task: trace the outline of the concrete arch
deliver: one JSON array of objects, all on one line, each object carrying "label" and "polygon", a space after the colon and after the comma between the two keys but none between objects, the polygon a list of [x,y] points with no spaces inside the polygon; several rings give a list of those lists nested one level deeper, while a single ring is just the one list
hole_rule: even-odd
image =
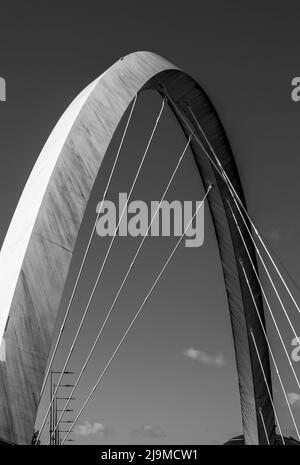
[{"label": "concrete arch", "polygon": [[[186,103],[190,104],[216,151],[240,198],[244,198],[235,162],[224,131],[212,104],[195,80],[160,56],[147,52],[137,52],[122,58],[80,93],[60,119],[45,145],[32,171],[16,209],[0,253],[0,341],[2,337],[2,361],[0,365],[0,436],[20,444],[30,442],[34,426],[40,393],[50,348],[55,321],[82,219],[94,182],[111,139],[121,118],[134,96],[143,89],[157,90],[162,96],[169,95],[173,99],[168,103],[178,117],[174,105],[182,111],[195,131],[199,133],[187,110]],[[259,406],[263,409],[267,429],[271,443],[275,437],[274,419],[272,409],[256,355],[249,336],[249,328],[254,329],[270,387],[271,381],[267,348],[252,301],[238,265],[240,257],[247,263],[245,251],[229,213],[226,198],[230,196],[227,188],[205,156],[197,143],[192,141],[192,150],[205,188],[212,182],[215,186],[208,199],[216,233],[224,275],[234,339],[245,440],[249,444],[266,443],[265,435],[258,413]],[[248,272],[262,317],[263,307],[260,291],[250,266]],[[249,238],[248,247],[255,262],[255,252]],[[178,121],[187,134],[187,128],[179,116]]]}]

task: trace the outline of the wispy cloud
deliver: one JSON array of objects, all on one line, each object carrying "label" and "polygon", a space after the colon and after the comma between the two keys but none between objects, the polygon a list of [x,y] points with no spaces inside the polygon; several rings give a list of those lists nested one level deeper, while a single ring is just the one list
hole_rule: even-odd
[{"label": "wispy cloud", "polygon": [[226,362],[223,355],[221,353],[217,355],[210,355],[203,351],[192,348],[190,348],[184,351],[184,355],[188,358],[209,366],[222,366],[226,365]]},{"label": "wispy cloud", "polygon": [[298,393],[290,392],[291,393],[287,393],[287,395],[290,405],[296,407],[296,408],[300,408],[300,395]]},{"label": "wispy cloud", "polygon": [[167,436],[160,426],[143,425],[143,426],[132,431],[132,435],[137,437],[141,437],[151,439],[161,439]]},{"label": "wispy cloud", "polygon": [[114,434],[114,431],[112,429],[108,428],[101,423],[95,422],[91,424],[89,421],[86,421],[82,424],[77,426],[77,427],[74,432],[76,434],[80,436],[84,436],[95,435],[106,436],[112,434]]}]

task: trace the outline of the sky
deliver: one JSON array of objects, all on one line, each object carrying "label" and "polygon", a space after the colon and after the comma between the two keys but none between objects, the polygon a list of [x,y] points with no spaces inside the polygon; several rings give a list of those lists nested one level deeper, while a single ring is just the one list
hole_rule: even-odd
[{"label": "sky", "polygon": [[[299,252],[300,224],[297,201],[299,197],[299,135],[300,104],[291,100],[291,80],[299,74],[298,45],[300,36],[297,18],[300,12],[299,2],[239,1],[134,2],[67,1],[13,1],[1,1],[0,56],[0,76],[5,78],[7,86],[7,102],[0,102],[0,212],[0,243],[2,243],[15,208],[30,172],[50,132],[65,109],[81,90],[122,56],[138,50],[153,51],[163,56],[194,77],[209,95],[221,119],[229,139],[241,178],[250,215],[298,284],[300,283]],[[75,432],[70,436],[77,444],[219,444],[242,432],[238,387],[232,336],[220,261],[211,218],[205,209],[205,243],[198,249],[180,247],[104,379],[78,421]],[[148,239],[75,395],[69,420],[75,416],[176,242],[176,237]],[[120,284],[139,242],[137,238],[120,238],[114,245],[70,364],[75,373],[67,382],[75,379]],[[186,142],[170,111],[166,110],[163,115],[132,198],[159,199]],[[128,192],[161,103],[159,96],[148,92],[139,99],[112,184],[110,199],[116,199],[118,192]],[[60,370],[109,243],[108,239],[95,237],[87,265],[53,368]],[[61,306],[57,324],[63,315],[85,246],[124,125],[124,120],[114,137],[91,195]],[[188,153],[168,195],[168,199],[201,200],[204,191],[193,161]],[[269,336],[286,384],[292,409],[300,427],[300,396],[266,308]],[[275,373],[273,379],[274,393],[280,421],[286,434],[295,434]],[[267,283],[266,277],[261,275],[288,348],[292,351],[292,333]],[[299,329],[299,316],[289,300],[284,297],[291,320]],[[39,428],[47,401],[45,396],[36,421]],[[300,363],[293,362],[296,373],[300,376]],[[300,301],[299,291],[292,286],[295,297]],[[61,388],[62,397],[68,393],[68,388]],[[47,442],[46,431],[41,440]]]}]

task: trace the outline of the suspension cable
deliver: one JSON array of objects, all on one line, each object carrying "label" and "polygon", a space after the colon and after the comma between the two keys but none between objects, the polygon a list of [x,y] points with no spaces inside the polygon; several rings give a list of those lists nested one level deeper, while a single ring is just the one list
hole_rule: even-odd
[{"label": "suspension cable", "polygon": [[229,189],[233,197],[239,204],[245,214],[253,229],[255,233],[263,247],[268,257],[276,271],[279,277],[290,297],[295,306],[300,314],[300,309],[293,295],[285,281],[281,273],[271,255],[261,235],[256,227],[243,203],[232,184],[226,172],[223,167],[206,135],[194,113],[190,105],[188,107],[191,114],[205,140],[214,156],[221,171],[221,174],[225,180],[230,185]]},{"label": "suspension cable", "polygon": [[[299,307],[281,274],[278,269],[261,238],[258,231],[246,209],[234,188],[215,152],[194,114],[190,106],[189,109],[196,123],[204,137],[216,161],[213,160],[192,126],[183,113],[178,107],[170,96],[168,95],[169,101],[178,115],[184,123],[197,142],[200,146],[212,165],[223,180],[225,181],[234,200],[237,199],[250,223],[265,249],[273,265],[297,309],[300,311]],[[300,437],[297,427],[295,423],[288,399],[285,392],[279,372],[276,368],[276,370],[282,386],[286,399],[299,439]],[[252,262],[252,266],[259,282],[275,325],[278,331],[277,325],[272,313],[271,308],[264,292],[254,266]],[[288,356],[289,363],[296,378],[297,383],[299,387],[298,379],[295,373],[289,358]],[[274,358],[273,361],[277,368],[277,366]],[[279,331],[280,337],[283,344],[283,342]],[[283,346],[286,353],[286,349],[284,345]],[[251,236],[253,241],[252,234]]]},{"label": "suspension cable", "polygon": [[289,324],[295,337],[298,338],[298,336],[294,327],[294,326],[291,321],[284,304],[277,290],[273,280],[268,269],[262,256],[261,255],[260,251],[257,246],[256,242],[254,240],[250,230],[244,217],[235,198],[233,198],[233,200],[237,208],[245,226],[248,233],[254,246],[258,256],[261,262],[270,282],[278,300],[283,310]]},{"label": "suspension cable", "polygon": [[[215,158],[216,163],[212,158],[203,144],[201,140],[193,130],[191,132],[195,139],[199,144],[211,163],[219,174],[226,184],[232,196],[240,215],[241,216],[256,250],[263,265],[267,273],[268,277],[271,282],[277,297],[284,311],[285,315],[292,330],[296,338],[298,338],[294,327],[290,319],[276,288],[268,270],[262,258],[259,250],[254,240],[246,222],[244,217],[241,212],[238,203],[239,203],[242,209],[245,213],[255,232],[258,233],[256,228],[241,200],[235,190],[220,161],[217,156],[204,131],[201,126],[192,109],[190,105],[187,106],[198,128],[205,139],[207,144]],[[177,112],[188,128],[190,128],[190,124],[180,110],[175,104],[173,100],[168,96],[168,98],[174,107],[176,112]],[[280,273],[276,266],[277,271],[280,275]],[[297,307],[298,308],[297,304],[294,302]]]},{"label": "suspension cable", "polygon": [[250,331],[253,341],[261,369],[265,383],[268,393],[269,398],[271,403],[275,418],[280,434],[283,443],[285,446],[285,443],[280,424],[271,393],[264,369],[259,352],[255,338],[254,333],[252,328]]},{"label": "suspension cable", "polygon": [[172,258],[180,244],[184,236],[192,223],[192,222],[198,211],[201,207],[205,201],[209,193],[213,186],[214,185],[210,184],[202,200],[199,204],[196,210],[189,223],[182,234],[165,263],[158,275],[153,284],[139,308],[131,322],[127,328],[120,341],[109,360],[89,394],[71,425],[70,429],[63,439],[62,444],[66,441],[74,425],[77,421],[80,416],[97,388],[103,377],[120,348],[126,338],[128,334],[141,312],[165,270],[168,264]]},{"label": "suspension cable", "polygon": [[267,442],[268,445],[270,445],[270,443],[266,427],[263,415],[262,409],[263,408],[259,407],[259,412],[263,426]]},{"label": "suspension cable", "polygon": [[[233,187],[231,182],[223,168],[219,160],[204,133],[203,134],[210,148],[216,159],[220,169],[218,169],[205,148],[201,141],[190,127],[191,133],[195,138],[202,148],[203,150],[210,160],[212,164],[220,175],[224,179],[226,183],[230,185],[229,189],[232,195],[235,202],[236,202],[236,199],[241,206],[247,217],[256,234],[263,246],[268,256],[276,270],[280,278],[284,285],[292,300],[299,312],[300,310],[296,302],[285,281],[277,267],[262,239],[258,231],[252,221],[247,211],[238,195]],[[176,108],[177,112],[181,115],[182,119],[185,120],[180,111]],[[185,121],[186,124],[189,128],[189,124]],[[203,131],[200,125],[201,131]],[[199,124],[197,120],[195,121]],[[67,436],[63,439],[65,440]],[[101,209],[98,211],[101,212]],[[243,216],[241,215],[243,219],[244,220]],[[253,241],[252,234],[251,236]]]},{"label": "suspension cable", "polygon": [[[245,213],[249,221],[255,232],[259,238],[259,234],[257,230],[246,209],[233,186],[222,165],[216,154],[205,133],[195,115],[190,105],[187,106],[196,124],[199,129],[216,160],[217,164],[212,159],[199,137],[197,137],[193,131],[193,135],[212,164],[216,170],[225,182],[232,196],[240,215],[241,216],[256,250],[270,281],[278,299],[284,312],[289,324],[296,338],[298,338],[297,334],[293,325],[289,317],[281,298],[280,297],[272,279],[268,270],[262,258],[259,250],[255,242],[244,217],[241,212],[239,205]],[[179,113],[185,123],[189,128],[189,125],[185,118],[177,107],[175,106],[176,111]],[[283,282],[284,280],[275,264],[272,259],[271,261],[280,277]],[[292,296],[290,292],[289,293],[298,310],[300,310]],[[170,100],[173,105],[174,105],[174,101]]]},{"label": "suspension cable", "polygon": [[39,434],[37,439],[39,439],[44,427],[52,405],[53,401],[58,390],[65,370],[67,366],[73,351],[86,316],[88,312],[98,284],[108,257],[116,236],[125,211],[135,185],[142,167],[159,122],[166,102],[166,98],[164,98],[149,139],[145,150],[137,171],[128,196],[121,215],[118,222],[111,240],[107,251],[96,280],[89,299],[79,325],[71,346],[66,360],[53,395],[49,406],[45,415],[40,429]]},{"label": "suspension cable", "polygon": [[270,354],[274,365],[275,369],[277,375],[284,395],[293,423],[299,439],[300,439],[300,435],[290,404],[280,373],[278,367],[275,357],[268,338],[267,333],[261,318],[254,295],[252,289],[250,285],[249,279],[243,265],[243,263],[240,263],[243,271],[252,300],[263,332],[265,339],[267,343]]},{"label": "suspension cable", "polygon": [[299,313],[300,309],[293,295],[280,272],[276,264],[270,254],[263,240],[242,201],[236,191],[215,152],[206,135],[194,113],[190,105],[187,106],[196,124],[204,138],[214,157],[216,161],[216,163],[212,158],[189,122],[185,117],[185,116],[172,99],[168,94],[168,98],[175,110],[200,146],[212,165],[220,176],[225,182],[234,200],[238,202],[255,232],[275,269],[278,275]]},{"label": "suspension cable", "polygon": [[[259,233],[242,202],[235,190],[230,180],[222,166],[215,152],[197,119],[194,114],[194,113],[190,106],[189,109],[199,129],[204,137],[220,168],[221,172],[217,169],[218,173],[221,174],[225,181],[233,198],[235,204],[237,208],[258,255],[261,261],[279,301],[291,328],[296,338],[298,339],[295,329],[289,317],[281,298],[280,297],[268,270],[258,248],[245,219],[238,205],[240,205],[247,218],[250,223],[268,255],[280,278],[289,294],[297,309],[300,310],[281,274],[269,253],[265,245],[260,237]],[[300,384],[289,356],[277,324],[271,309],[269,302],[263,289],[261,283],[247,247],[244,240],[232,209],[230,202],[228,202],[232,214],[234,218],[245,247],[253,269],[263,294],[269,310],[278,333],[290,366],[299,388],[300,390]],[[211,158],[205,149],[202,143],[197,139],[202,148],[211,161]],[[286,398],[291,415],[292,413],[287,397]],[[299,439],[300,438],[298,430],[296,425],[296,429]],[[295,425],[294,418],[293,421]]]},{"label": "suspension cable", "polygon": [[181,163],[190,144],[192,138],[190,135],[174,170],[166,187],[149,225],[137,250],[124,277],[122,282],[116,295],[107,313],[104,321],[100,329],[94,342],[78,376],[70,393],[69,397],[55,426],[53,430],[53,434],[58,427],[60,421],[63,416],[65,411],[67,408],[81,378],[100,338],[106,325],[113,310],[123,288],[132,269],[134,264],[145,241],[148,236],[148,234],[168,191]]},{"label": "suspension cable", "polygon": [[299,285],[296,281],[295,279],[289,271],[283,261],[282,258],[280,258],[279,254],[271,244],[269,240],[261,233],[261,235],[271,251],[275,256],[279,264],[290,280],[293,284],[296,290],[300,293],[300,289]]},{"label": "suspension cable", "polygon": [[253,270],[261,290],[263,296],[266,302],[269,311],[273,321],[281,342],[285,353],[292,371],[296,381],[300,390],[300,383],[297,376],[291,361],[285,345],[280,331],[275,318],[272,311],[270,304],[263,287],[257,271],[254,265],[253,261],[246,243],[235,215],[228,199],[228,204],[235,223],[238,230],[244,246],[251,264]]},{"label": "suspension cable", "polygon": [[137,93],[134,98],[126,124],[122,136],[117,152],[109,177],[102,199],[100,208],[97,214],[96,219],[91,232],[85,251],[75,282],[67,307],[62,324],[61,324],[59,332],[53,352],[45,375],[39,398],[41,399],[44,391],[51,368],[56,354],[67,319],[73,302],[74,298],[82,273],[89,251],[91,245],[102,208],[104,202],[110,185],[121,150],[123,146],[124,141],[132,116],[136,104],[137,98]]}]

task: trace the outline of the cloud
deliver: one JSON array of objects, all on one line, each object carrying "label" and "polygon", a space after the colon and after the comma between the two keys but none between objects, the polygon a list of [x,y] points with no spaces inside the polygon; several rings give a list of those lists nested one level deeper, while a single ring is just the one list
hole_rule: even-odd
[{"label": "cloud", "polygon": [[291,393],[287,393],[287,395],[290,405],[296,407],[296,408],[300,408],[300,395],[296,393],[292,392]]},{"label": "cloud", "polygon": [[82,424],[77,426],[77,427],[74,432],[78,435],[81,436],[98,435],[102,436],[106,436],[115,433],[110,429],[106,427],[101,423],[94,422],[92,425],[89,421],[86,421]]},{"label": "cloud", "polygon": [[184,355],[188,358],[209,366],[222,366],[226,365],[226,361],[221,353],[215,356],[210,355],[201,350],[199,350],[192,348],[190,348],[184,351]]},{"label": "cloud", "polygon": [[167,436],[160,426],[143,425],[143,426],[132,431],[132,435],[134,436],[146,438],[151,439],[161,439]]}]

